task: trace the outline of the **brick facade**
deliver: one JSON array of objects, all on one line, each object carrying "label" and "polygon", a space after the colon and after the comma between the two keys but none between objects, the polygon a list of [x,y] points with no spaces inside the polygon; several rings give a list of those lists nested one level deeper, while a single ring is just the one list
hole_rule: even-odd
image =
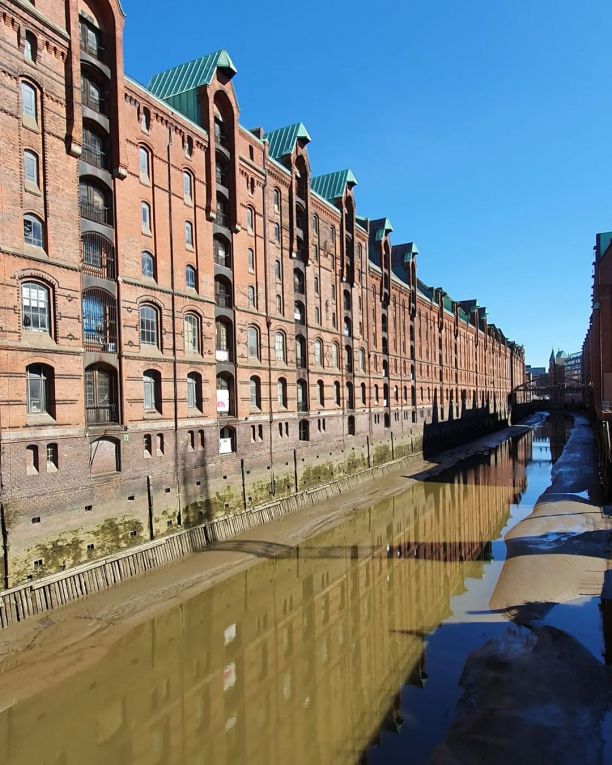
[{"label": "brick facade", "polygon": [[524,380],[524,352],[487,321],[485,310],[473,301],[458,302],[417,280],[417,246],[392,244],[390,221],[358,216],[351,171],[311,178],[307,130],[300,124],[269,133],[239,126],[232,62],[223,50],[197,62],[195,86],[176,93],[168,87],[186,72],[158,76],[146,90],[123,74],[123,16],[117,2],[49,1],[0,3],[1,192],[0,393],[2,501],[6,579],[10,584],[128,546],[189,523],[306,488],[326,480],[507,418],[509,391]]}]

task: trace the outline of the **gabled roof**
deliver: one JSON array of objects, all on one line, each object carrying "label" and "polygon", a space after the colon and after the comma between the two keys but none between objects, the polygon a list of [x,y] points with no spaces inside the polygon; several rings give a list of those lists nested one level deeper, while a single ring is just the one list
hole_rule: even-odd
[{"label": "gabled roof", "polygon": [[264,138],[269,142],[269,154],[272,158],[279,159],[292,153],[298,139],[302,139],[305,143],[309,143],[311,139],[303,123],[298,123],[271,131],[265,134]]},{"label": "gabled roof", "polygon": [[314,192],[325,199],[330,200],[334,200],[344,195],[347,185],[350,189],[357,184],[357,180],[350,169],[347,169],[311,178],[311,187]]},{"label": "gabled roof", "polygon": [[382,241],[387,233],[393,232],[393,227],[390,221],[386,218],[379,219],[370,221],[369,231],[371,240],[373,238],[377,241]]},{"label": "gabled roof", "polygon": [[148,88],[154,95],[165,100],[185,92],[194,90],[205,85],[210,85],[217,68],[227,69],[234,75],[237,71],[227,51],[220,50],[189,62],[177,66],[153,76],[149,83]]}]

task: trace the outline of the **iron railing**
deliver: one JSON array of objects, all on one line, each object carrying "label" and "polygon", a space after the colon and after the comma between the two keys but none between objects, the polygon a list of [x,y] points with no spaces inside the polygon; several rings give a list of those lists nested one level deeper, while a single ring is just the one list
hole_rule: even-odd
[{"label": "iron railing", "polygon": [[108,169],[108,154],[95,146],[84,144],[82,148],[82,153],[81,158],[83,161],[102,169]]},{"label": "iron railing", "polygon": [[109,405],[97,406],[86,406],[86,419],[88,425],[98,424],[117,423],[118,419],[117,404],[107,404]]},{"label": "iron railing", "polygon": [[85,199],[80,199],[80,205],[81,217],[99,223],[108,225],[112,225],[112,208],[107,206],[102,206],[93,203]]}]

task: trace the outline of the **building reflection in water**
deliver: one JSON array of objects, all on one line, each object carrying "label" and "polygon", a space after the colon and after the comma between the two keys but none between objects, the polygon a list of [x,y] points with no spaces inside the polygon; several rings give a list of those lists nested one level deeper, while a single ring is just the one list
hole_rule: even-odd
[{"label": "building reflection in water", "polygon": [[[96,664],[15,705],[0,698],[0,761],[18,765],[114,765],[276,763],[355,763],[381,730],[400,730],[399,692],[404,683],[423,684],[436,668],[424,667],[424,637],[450,614],[450,598],[464,590],[466,577],[481,577],[491,554],[490,540],[499,536],[511,506],[525,489],[525,467],[532,455],[531,433],[501,445],[460,470],[444,474],[429,482],[417,482],[402,494],[376,502],[341,525],[294,549],[281,549],[279,554],[135,628]],[[279,553],[276,546],[262,553]]]}]

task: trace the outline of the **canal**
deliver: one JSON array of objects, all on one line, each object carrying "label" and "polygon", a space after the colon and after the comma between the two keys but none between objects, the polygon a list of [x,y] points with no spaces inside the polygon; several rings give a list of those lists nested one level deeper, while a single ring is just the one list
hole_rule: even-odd
[{"label": "canal", "polygon": [[[508,614],[490,606],[506,560],[505,535],[530,515],[537,501],[551,484],[551,472],[572,429],[572,418],[553,414],[535,426],[431,479],[416,480],[404,493],[374,502],[339,525],[296,547],[261,545],[262,562],[130,629],[103,656],[81,668],[76,657],[73,671],[35,693],[11,700],[10,684],[4,683],[0,697],[0,762],[15,765],[113,765],[275,763],[425,763],[448,734],[461,692],[459,682],[468,655],[508,628]],[[584,643],[593,656],[602,650],[594,596],[587,603]],[[7,681],[19,684],[19,661],[1,667]]]}]

